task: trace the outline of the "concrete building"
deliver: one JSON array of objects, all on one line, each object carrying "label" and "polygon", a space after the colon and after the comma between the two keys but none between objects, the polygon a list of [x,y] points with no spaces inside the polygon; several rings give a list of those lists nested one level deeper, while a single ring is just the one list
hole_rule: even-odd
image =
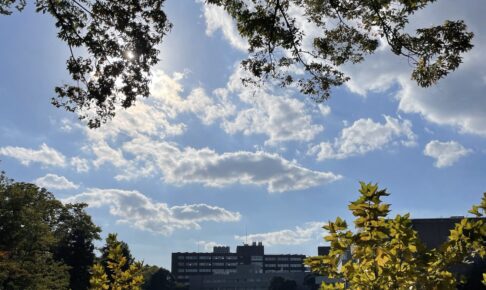
[{"label": "concrete building", "polygon": [[[274,277],[281,277],[287,280],[292,280],[296,282],[297,290],[309,290],[308,286],[306,284],[306,277],[314,277],[310,272],[290,272],[286,271],[278,272],[263,272],[259,265],[249,265],[238,265],[236,268],[236,272],[228,274],[198,275],[190,276],[189,283],[189,290],[261,290],[266,290],[270,287],[271,282]],[[311,282],[315,284],[314,280]]]},{"label": "concrete building", "polygon": [[[446,242],[450,233],[450,230],[454,229],[456,223],[460,222],[465,217],[459,216],[455,216],[448,218],[434,218],[412,219],[412,226],[417,232],[419,238],[428,249],[436,248]],[[486,260],[478,258],[476,258],[472,264],[463,264],[452,267],[450,270],[457,275],[466,277],[468,283],[458,286],[458,289],[462,289],[464,290],[469,289],[473,290],[486,289],[485,285],[481,283],[482,277],[482,273],[486,273]],[[484,217],[482,218],[469,218],[474,220],[481,219],[486,220]]]},{"label": "concrete building", "polygon": [[242,265],[249,265],[253,266],[252,271],[259,271],[259,274],[268,273],[302,273],[306,271],[303,262],[305,255],[277,254],[264,254],[264,247],[261,242],[257,243],[238,245],[235,253],[230,252],[230,247],[215,247],[211,253],[172,253],[172,264],[171,270],[177,282],[188,285],[192,276],[222,275],[237,274],[237,266]]}]

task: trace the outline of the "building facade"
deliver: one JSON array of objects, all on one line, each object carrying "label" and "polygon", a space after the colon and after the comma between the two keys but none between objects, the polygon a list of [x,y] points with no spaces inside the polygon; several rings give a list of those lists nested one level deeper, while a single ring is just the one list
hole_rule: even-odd
[{"label": "building facade", "polygon": [[315,285],[314,275],[308,272],[270,272],[264,273],[258,265],[238,265],[235,273],[227,274],[199,275],[190,276],[189,285],[189,290],[267,290],[275,277],[280,277],[286,280],[294,281],[296,286],[296,290],[306,290],[311,289],[308,284]]},{"label": "building facade", "polygon": [[213,252],[207,253],[180,253],[182,252],[172,253],[172,261],[171,270],[177,282],[188,285],[191,277],[195,276],[236,274],[238,265],[249,265],[254,266],[255,271],[262,273],[294,273],[305,272],[305,268],[303,262],[306,255],[278,254],[270,254],[266,255],[264,252],[264,247],[261,242],[257,243],[238,245],[235,253],[230,252],[230,247],[214,247]]}]

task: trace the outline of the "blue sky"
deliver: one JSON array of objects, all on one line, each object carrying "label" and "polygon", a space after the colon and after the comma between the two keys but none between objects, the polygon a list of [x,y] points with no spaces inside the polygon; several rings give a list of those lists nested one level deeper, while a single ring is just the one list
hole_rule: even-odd
[{"label": "blue sky", "polygon": [[88,130],[74,115],[53,107],[50,103],[54,87],[70,79],[65,70],[67,47],[57,39],[52,19],[47,16],[34,13],[31,6],[22,13],[0,17],[0,34],[3,40],[0,49],[0,168],[16,180],[34,182],[49,189],[61,200],[87,202],[95,222],[103,228],[103,236],[116,231],[130,246],[134,255],[146,263],[169,267],[171,251],[204,251],[217,243],[234,247],[244,241],[263,240],[268,253],[292,253],[317,254],[316,246],[322,244],[322,223],[339,216],[352,220],[346,209],[348,202],[356,198],[359,180],[377,182],[393,194],[386,201],[392,203],[393,213],[411,212],[412,217],[443,217],[466,214],[471,205],[478,202],[486,187],[486,55],[486,22],[482,14],[486,7],[483,1],[441,1],[418,13],[411,21],[411,28],[440,23],[446,19],[464,19],[475,35],[473,49],[465,55],[463,66],[429,90],[419,88],[410,79],[410,68],[405,60],[396,57],[383,47],[361,64],[342,68],[351,78],[350,82],[334,91],[331,99],[320,106],[292,89],[282,90],[269,83],[262,89],[245,88],[239,80],[244,73],[237,65],[245,56],[246,42],[238,36],[230,19],[218,8],[191,1],[167,0],[166,11],[175,26],[161,46],[161,62],[153,71],[152,96],[126,111],[120,111],[112,122],[97,130]]}]

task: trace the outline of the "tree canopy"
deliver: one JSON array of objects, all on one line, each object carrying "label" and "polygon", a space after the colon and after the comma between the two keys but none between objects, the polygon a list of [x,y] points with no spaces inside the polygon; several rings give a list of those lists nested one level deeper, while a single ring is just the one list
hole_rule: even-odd
[{"label": "tree canopy", "polygon": [[107,264],[106,268],[100,263],[93,264],[92,271],[93,273],[90,279],[90,289],[97,290],[104,290],[108,289],[119,290],[140,290],[144,279],[142,273],[142,263],[133,261],[129,265],[129,261],[127,257],[124,253],[122,243],[117,238],[117,234],[109,234],[106,240],[107,258]]},{"label": "tree canopy", "polygon": [[[348,208],[356,218],[354,222],[356,231],[352,232],[345,221],[338,217],[334,222],[330,222],[323,227],[330,233],[324,237],[330,244],[331,248],[328,255],[308,258],[306,262],[314,272],[338,281],[333,283],[323,283],[321,289],[454,289],[463,282],[451,272],[451,266],[463,263],[470,263],[475,259],[486,259],[486,224],[485,219],[462,219],[451,231],[447,242],[439,248],[433,249],[427,249],[418,238],[417,233],[412,227],[409,215],[397,215],[393,218],[387,218],[391,205],[382,202],[382,198],[390,194],[385,190],[379,189],[377,185],[361,183],[360,196],[356,201],[351,202]],[[473,207],[469,212],[477,217],[483,217],[486,213],[486,193],[484,193],[481,203]],[[486,286],[486,273],[483,273],[483,282]],[[352,258],[345,258],[350,253]]]},{"label": "tree canopy", "polygon": [[175,279],[171,273],[166,269],[155,266],[144,266],[142,270],[144,278],[144,282],[142,286],[142,290],[174,290],[178,288],[176,284]]},{"label": "tree canopy", "polygon": [[94,225],[84,210],[85,204],[70,204],[64,205],[46,190],[29,183],[15,182],[7,178],[4,174],[0,172],[0,289],[88,289],[89,268],[93,262],[94,254],[93,240],[98,239],[99,228]]},{"label": "tree canopy", "polygon": [[[462,20],[447,20],[441,25],[420,28],[412,33],[406,28],[411,16],[436,0],[353,0],[333,1],[297,0],[206,0],[206,3],[221,6],[235,19],[239,33],[249,42],[248,56],[241,64],[254,76],[243,80],[247,84],[256,84],[269,78],[278,80],[283,87],[296,85],[303,94],[310,95],[319,102],[328,98],[333,87],[341,85],[350,78],[339,69],[344,64],[362,62],[366,56],[375,52],[381,40],[387,43],[393,53],[406,57],[414,68],[411,77],[421,86],[428,87],[459,67],[464,53],[471,49],[473,35]],[[73,81],[55,88],[57,96],[52,99],[54,105],[77,113],[81,119],[86,119],[89,127],[98,127],[114,116],[117,107],[127,108],[133,105],[137,98],[149,96],[150,69],[159,62],[157,47],[172,27],[163,9],[164,0],[124,0],[118,1],[96,0],[36,0],[35,5],[38,12],[49,14],[55,19],[59,38],[67,44],[71,53],[67,61],[67,68]],[[10,0],[0,2],[0,14],[9,15],[15,10],[21,11],[27,5],[27,0]],[[311,24],[316,29],[312,35],[299,26],[299,19]]]}]

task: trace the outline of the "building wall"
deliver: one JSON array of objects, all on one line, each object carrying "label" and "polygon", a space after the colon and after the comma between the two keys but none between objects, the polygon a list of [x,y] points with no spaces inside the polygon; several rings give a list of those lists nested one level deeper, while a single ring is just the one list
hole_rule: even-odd
[{"label": "building wall", "polygon": [[[191,276],[190,281],[190,290],[238,290],[248,289],[255,290],[267,290],[271,283],[271,280],[275,277],[283,277],[284,279],[296,281],[298,290],[309,289],[304,285],[306,277],[311,273],[303,272],[283,272],[263,273],[256,270],[249,270],[241,267],[247,267],[253,265],[239,265],[236,273],[224,275],[219,274],[202,276]],[[259,269],[256,265],[254,269]]]},{"label": "building wall", "polygon": [[260,273],[271,273],[280,272],[295,273],[304,272],[305,268],[303,262],[306,255],[296,255],[284,254],[278,255],[274,254],[270,255],[265,255],[263,246],[259,244],[238,246],[236,253],[217,250],[219,252],[207,253],[172,253],[172,264],[171,271],[178,283],[188,284],[190,277],[198,275],[201,276],[222,274],[226,275],[236,273],[236,269],[238,265],[252,265],[258,267]]}]

